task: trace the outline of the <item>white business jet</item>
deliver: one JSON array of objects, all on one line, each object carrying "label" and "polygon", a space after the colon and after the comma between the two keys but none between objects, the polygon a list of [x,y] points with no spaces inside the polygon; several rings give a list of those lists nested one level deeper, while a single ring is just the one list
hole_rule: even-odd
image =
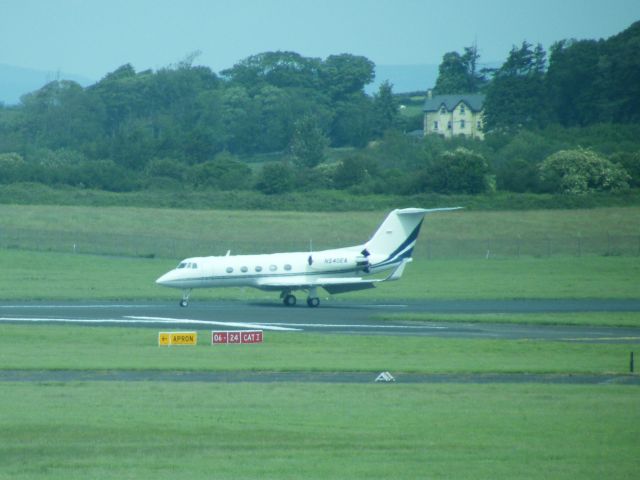
[{"label": "white business jet", "polygon": [[[357,246],[313,252],[298,252],[252,255],[231,255],[188,258],[180,262],[178,266],[156,280],[157,284],[184,290],[180,306],[186,308],[192,288],[235,286],[247,286],[269,291],[279,291],[284,304],[291,307],[297,303],[293,291],[300,290],[308,292],[307,303],[308,307],[317,307],[320,302],[318,291],[319,286],[333,294],[372,288],[379,282],[398,280],[402,275],[406,264],[412,261],[411,255],[425,214],[442,211],[456,210],[461,207],[428,209],[412,208],[392,210],[368,242]],[[367,279],[362,277],[390,270],[390,274],[382,278]]]}]

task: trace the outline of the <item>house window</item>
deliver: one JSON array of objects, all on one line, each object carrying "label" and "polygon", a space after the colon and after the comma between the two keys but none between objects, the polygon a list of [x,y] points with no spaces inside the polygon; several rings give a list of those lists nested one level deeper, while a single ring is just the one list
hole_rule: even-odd
[{"label": "house window", "polygon": [[460,122],[460,128],[463,129],[465,128],[465,121],[463,118]]},{"label": "house window", "polygon": [[460,106],[460,114],[463,115],[465,114],[465,106],[466,105],[462,104]]},{"label": "house window", "polygon": [[481,121],[479,119],[477,122],[477,129],[481,129],[482,127]]},{"label": "house window", "polygon": [[433,130],[438,130],[438,121],[434,121],[433,124]]},{"label": "house window", "polygon": [[447,129],[450,130],[452,129],[452,122],[450,121],[448,121],[447,125]]},{"label": "house window", "polygon": [[442,115],[446,114],[446,109],[443,105],[440,110],[440,114]]}]

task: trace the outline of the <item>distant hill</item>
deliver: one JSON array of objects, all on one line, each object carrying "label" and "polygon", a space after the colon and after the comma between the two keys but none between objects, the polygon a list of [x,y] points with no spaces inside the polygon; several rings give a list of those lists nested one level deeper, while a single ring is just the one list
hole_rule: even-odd
[{"label": "distant hill", "polygon": [[19,103],[21,96],[39,89],[46,84],[57,79],[73,80],[86,87],[95,81],[82,76],[60,72],[39,70],[0,64],[0,102],[6,105],[13,105]]},{"label": "distant hill", "polygon": [[376,93],[381,83],[387,80],[392,84],[394,93],[403,93],[419,91],[425,92],[434,86],[438,75],[438,65],[423,64],[425,65],[376,65],[375,79],[373,83],[366,86],[365,89],[368,94]]}]

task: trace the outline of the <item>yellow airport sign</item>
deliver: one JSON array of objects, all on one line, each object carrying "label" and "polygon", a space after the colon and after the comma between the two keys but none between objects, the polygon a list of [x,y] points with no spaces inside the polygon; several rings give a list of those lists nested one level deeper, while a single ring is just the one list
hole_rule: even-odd
[{"label": "yellow airport sign", "polygon": [[158,345],[161,346],[186,345],[197,345],[197,332],[159,332],[158,339]]}]

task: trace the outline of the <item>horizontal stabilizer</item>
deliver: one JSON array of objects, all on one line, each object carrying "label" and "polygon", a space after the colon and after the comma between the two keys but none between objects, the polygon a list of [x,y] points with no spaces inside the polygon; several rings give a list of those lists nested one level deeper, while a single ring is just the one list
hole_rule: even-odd
[{"label": "horizontal stabilizer", "polygon": [[411,258],[405,258],[394,270],[386,279],[383,280],[388,281],[394,281],[400,279],[404,271],[404,269],[407,263],[409,263],[414,260]]}]

